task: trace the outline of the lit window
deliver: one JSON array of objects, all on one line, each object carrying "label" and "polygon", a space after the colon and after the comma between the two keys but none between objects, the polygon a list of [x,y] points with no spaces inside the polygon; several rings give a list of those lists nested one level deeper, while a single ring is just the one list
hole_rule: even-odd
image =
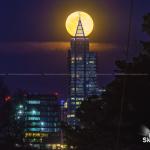
[{"label": "lit window", "polygon": [[72,56],[71,60],[75,60],[74,56],[73,58]]},{"label": "lit window", "polygon": [[44,131],[44,128],[41,128],[41,131]]},{"label": "lit window", "polygon": [[94,61],[89,61],[90,64],[94,64]]},{"label": "lit window", "polygon": [[72,91],[76,90],[74,89],[76,88],[72,88]]},{"label": "lit window", "polygon": [[29,131],[40,131],[40,128],[28,128]]},{"label": "lit window", "polygon": [[40,112],[35,110],[33,110],[29,112],[26,113],[29,115],[40,115]]},{"label": "lit window", "polygon": [[75,117],[75,115],[73,114],[69,115],[72,117]]},{"label": "lit window", "polygon": [[64,104],[64,108],[68,108],[68,103],[66,101]]},{"label": "lit window", "polygon": [[40,120],[40,117],[28,117],[28,120]]},{"label": "lit window", "polygon": [[76,102],[76,105],[80,105],[82,103],[80,102]]},{"label": "lit window", "polygon": [[19,114],[23,114],[23,111],[19,110],[18,112]]},{"label": "lit window", "polygon": [[31,104],[40,104],[40,101],[38,100],[29,100],[28,103]]},{"label": "lit window", "polygon": [[23,108],[23,105],[19,105],[19,108]]},{"label": "lit window", "polygon": [[39,125],[39,122],[32,122],[31,124],[32,126],[36,126]]},{"label": "lit window", "polygon": [[79,74],[77,74],[76,77],[79,78]]},{"label": "lit window", "polygon": [[75,115],[73,114],[69,114],[68,116],[67,114],[67,118],[75,117]]},{"label": "lit window", "polygon": [[32,112],[32,115],[39,115],[41,113],[35,110],[32,110],[31,114]]},{"label": "lit window", "polygon": [[80,60],[82,60],[82,57],[77,58]]},{"label": "lit window", "polygon": [[44,126],[46,124],[43,122],[41,122],[41,126]]},{"label": "lit window", "polygon": [[20,116],[18,116],[17,119],[20,119]]}]

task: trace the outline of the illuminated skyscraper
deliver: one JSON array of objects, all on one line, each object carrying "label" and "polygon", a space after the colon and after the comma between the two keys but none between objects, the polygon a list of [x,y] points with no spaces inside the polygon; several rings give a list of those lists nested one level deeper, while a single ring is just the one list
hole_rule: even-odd
[{"label": "illuminated skyscraper", "polygon": [[76,31],[75,37],[71,39],[71,48],[68,53],[69,67],[69,71],[71,75],[70,78],[69,95],[68,106],[68,110],[69,112],[67,116],[68,122],[69,124],[74,125],[76,124],[75,114],[76,110],[80,106],[81,102],[85,100],[85,98],[86,98],[93,95],[100,95],[99,92],[99,90],[97,86],[96,75],[96,55],[94,52],[90,52],[89,49],[89,39],[85,37],[85,36],[81,20],[79,17],[78,25]]}]

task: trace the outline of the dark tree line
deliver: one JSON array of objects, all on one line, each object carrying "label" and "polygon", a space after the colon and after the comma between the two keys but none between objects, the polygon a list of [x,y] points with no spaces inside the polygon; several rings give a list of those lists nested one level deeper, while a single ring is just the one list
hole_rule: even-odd
[{"label": "dark tree line", "polygon": [[[101,97],[94,96],[89,98],[81,104],[81,106],[77,113],[77,116],[80,120],[80,125],[74,129],[71,127],[65,126],[66,137],[66,141],[68,145],[72,145],[78,150],[141,150],[147,150],[150,148],[150,144],[143,143],[140,128],[144,125],[150,128],[150,121],[149,117],[150,111],[150,41],[140,42],[144,46],[140,52],[139,56],[133,58],[131,62],[127,62],[126,60],[120,60],[116,61],[116,65],[118,69],[117,72],[122,74],[115,76],[114,80],[106,86],[106,92],[103,93]],[[144,15],[143,31],[147,33],[150,37],[150,14]]]},{"label": "dark tree line", "polygon": [[20,90],[16,92],[13,96],[10,96],[10,93],[7,87],[3,81],[4,80],[0,80],[0,149],[9,150],[32,150],[36,148],[27,147],[26,145],[25,145],[23,140],[24,136],[24,118],[20,118],[18,121],[16,118],[16,109],[17,105],[22,103],[23,101],[23,99],[24,91]]}]

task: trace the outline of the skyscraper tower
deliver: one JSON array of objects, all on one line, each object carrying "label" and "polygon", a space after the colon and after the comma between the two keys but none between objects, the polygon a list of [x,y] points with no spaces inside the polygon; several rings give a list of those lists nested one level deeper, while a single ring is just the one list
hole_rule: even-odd
[{"label": "skyscraper tower", "polygon": [[79,17],[78,23],[75,35],[71,40],[71,48],[68,53],[69,71],[71,75],[70,77],[69,90],[68,109],[68,114],[67,116],[68,124],[72,125],[76,125],[77,121],[75,117],[76,109],[78,109],[81,103],[88,97],[94,95],[99,95],[99,90],[97,86],[96,77],[96,53],[92,52],[89,51],[89,39],[85,36],[81,18]]}]

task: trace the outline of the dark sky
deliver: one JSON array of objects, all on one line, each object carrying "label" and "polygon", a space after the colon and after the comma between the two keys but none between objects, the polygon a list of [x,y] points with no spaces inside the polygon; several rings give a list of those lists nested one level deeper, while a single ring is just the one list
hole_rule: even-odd
[{"label": "dark sky", "polygon": [[[115,68],[114,61],[125,57],[123,52],[126,46],[129,17],[130,0],[0,0],[0,73],[41,73],[45,72],[52,73],[67,73],[67,49],[65,45],[59,45],[63,42],[69,42],[71,37],[67,34],[65,27],[65,20],[69,14],[77,10],[85,11],[91,15],[94,21],[95,25],[93,33],[89,37],[92,42],[101,43],[105,44],[104,50],[97,51],[97,63],[98,73],[112,73]],[[67,77],[63,76],[43,77],[23,77],[4,77],[5,82],[7,83],[10,89],[14,91],[18,88],[26,89],[32,92],[49,92],[58,91],[64,96],[67,92]],[[145,34],[142,31],[141,25],[143,22],[142,16],[150,11],[150,0],[134,0],[134,8],[132,24],[131,41],[132,45],[130,49],[130,56],[134,56],[138,54],[138,50],[139,46],[138,42],[147,38]],[[100,87],[103,86],[113,78],[106,76],[102,76],[98,79]],[[53,41],[58,44],[53,45]],[[98,49],[103,49],[100,45]]]},{"label": "dark sky", "polygon": [[[69,36],[66,31],[64,27],[65,21],[67,16],[71,13],[77,10],[82,10],[87,12],[91,15],[94,20],[95,24],[95,30],[91,36],[92,40],[101,41],[111,41],[109,42],[115,41],[117,42],[121,40],[122,41],[124,40],[127,29],[128,22],[129,8],[129,4],[130,0],[69,0],[11,0],[1,0],[0,3],[0,41],[35,41],[68,40]],[[133,28],[138,35],[141,29],[142,16],[150,10],[149,6],[150,2],[147,0],[134,0],[134,17]]]}]

